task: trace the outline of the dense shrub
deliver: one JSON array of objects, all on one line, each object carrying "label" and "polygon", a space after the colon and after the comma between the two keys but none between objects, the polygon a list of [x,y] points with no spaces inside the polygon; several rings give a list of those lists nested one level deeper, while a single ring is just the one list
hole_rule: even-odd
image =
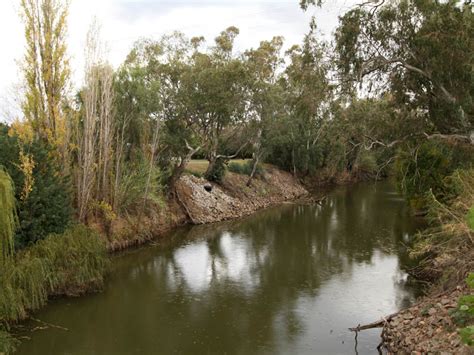
[{"label": "dense shrub", "polygon": [[373,152],[363,149],[362,149],[357,156],[354,166],[355,169],[360,173],[368,174],[371,175],[376,173],[377,171],[377,162],[375,154]]},{"label": "dense shrub", "polygon": [[467,169],[473,166],[474,158],[474,149],[468,145],[460,145],[439,141],[424,141],[421,145],[406,148],[400,151],[397,156],[396,169],[397,177],[401,188],[411,202],[413,207],[418,208],[425,208],[428,202],[426,199],[427,193],[431,191],[435,197],[441,201],[446,201],[456,195],[452,181],[448,178],[457,169]]},{"label": "dense shrub", "polygon": [[[164,207],[162,178],[160,169],[154,166],[151,170],[150,176],[150,163],[141,159],[134,163],[127,163],[124,168],[124,173],[119,183],[115,203],[116,210],[122,214],[127,213],[136,213],[141,210],[145,204],[153,208]],[[148,192],[146,195],[146,186],[149,181]],[[145,194],[147,200],[145,202]]]},{"label": "dense shrub", "polygon": [[417,235],[410,255],[420,260],[419,266],[413,271],[417,277],[437,282],[440,287],[446,289],[460,284],[465,278],[467,273],[474,270],[474,246],[469,218],[470,209],[474,204],[474,169],[468,170],[458,170],[446,179],[451,187],[451,191],[457,195],[446,201],[441,201],[431,192],[427,193],[425,199],[427,203],[428,211],[427,219],[429,227]]},{"label": "dense shrub", "polygon": [[24,184],[24,176],[19,167],[20,146],[17,138],[8,136],[8,127],[0,123],[0,145],[2,153],[0,157],[0,165],[3,165],[14,182],[16,199],[18,203],[18,216],[21,223],[16,231],[15,242],[19,248],[42,239],[52,233],[62,233],[68,226],[72,219],[73,213],[71,198],[71,190],[69,180],[60,174],[61,169],[58,163],[50,156],[48,147],[39,141],[24,146],[24,150],[32,155],[35,165],[33,171],[33,187],[25,200],[20,197]]},{"label": "dense shrub", "polygon": [[217,159],[217,160],[214,165],[210,172],[205,173],[205,177],[208,181],[217,182],[221,182],[225,176],[226,168],[224,161],[221,159]]}]

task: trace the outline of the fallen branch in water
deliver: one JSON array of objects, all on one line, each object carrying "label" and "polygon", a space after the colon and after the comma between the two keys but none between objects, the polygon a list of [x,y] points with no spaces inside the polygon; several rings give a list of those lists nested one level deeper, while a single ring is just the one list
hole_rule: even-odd
[{"label": "fallen branch in water", "polygon": [[360,324],[356,327],[349,328],[350,331],[358,332],[364,330],[365,330],[382,327],[393,318],[399,314],[399,312],[397,312],[385,317],[384,316],[381,320],[377,321],[367,324],[361,326]]},{"label": "fallen branch in water", "polygon": [[60,326],[45,322],[39,319],[33,318],[29,318],[32,320],[42,324],[46,326],[47,327],[36,327],[32,330],[41,330],[46,329],[51,327],[52,328],[60,329],[61,330],[67,331],[70,329]]}]

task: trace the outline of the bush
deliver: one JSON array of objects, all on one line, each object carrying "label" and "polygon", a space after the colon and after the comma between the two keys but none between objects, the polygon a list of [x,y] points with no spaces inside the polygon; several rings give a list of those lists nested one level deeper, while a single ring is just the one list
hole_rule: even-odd
[{"label": "bush", "polygon": [[[137,213],[144,205],[144,201],[149,172],[149,162],[142,160],[137,163],[129,163],[124,168],[125,172],[121,179],[116,200],[114,204],[118,209],[121,214],[128,213]],[[161,173],[158,167],[152,167],[150,182],[146,203],[152,207],[158,207],[162,208],[164,205],[164,201],[162,197],[162,193],[163,189]]]},{"label": "bush", "polygon": [[105,244],[97,234],[84,226],[77,225],[60,234],[51,235],[32,246],[18,253],[12,258],[0,265],[0,324],[5,325],[26,318],[28,311],[35,310],[45,305],[48,296],[59,294],[80,294],[91,288],[101,287],[108,262]]},{"label": "bush", "polygon": [[205,177],[208,181],[217,182],[217,183],[222,181],[225,175],[226,169],[226,167],[223,160],[218,158],[211,170],[211,171],[205,174]]},{"label": "bush", "polygon": [[[228,166],[229,171],[230,171],[237,174],[246,175],[250,176],[253,168],[254,161],[252,160],[246,160],[246,161],[242,163],[238,162],[231,162]],[[257,164],[256,170],[255,172],[255,176],[262,176],[264,172],[263,166],[261,164]]]},{"label": "bush", "polygon": [[[474,269],[474,247],[471,230],[467,216],[470,208],[474,203],[474,169],[457,171],[446,179],[456,195],[445,202],[439,201],[433,193],[428,193],[425,197],[428,208],[427,220],[430,224],[429,228],[418,234],[411,252],[412,256],[421,260],[417,269],[414,274],[420,278],[436,281],[441,288],[446,289],[457,285],[462,282],[468,272]],[[472,275],[467,282],[474,283]]]},{"label": "bush", "polygon": [[20,169],[20,150],[17,138],[8,136],[8,127],[0,123],[0,145],[1,149],[0,162],[11,177],[15,186],[15,196],[18,203],[17,210],[20,224],[16,231],[15,243],[18,248],[34,243],[52,233],[61,233],[65,231],[72,219],[73,213],[71,198],[72,193],[68,179],[60,174],[61,170],[58,163],[51,157],[49,148],[40,142],[35,142],[23,147],[25,151],[32,155],[35,165],[32,172],[33,182],[32,189],[25,200],[21,198],[24,182],[24,176]]},{"label": "bush", "polygon": [[468,145],[458,145],[449,143],[442,141],[425,141],[419,146],[403,150],[398,153],[396,165],[397,177],[401,188],[411,202],[413,207],[418,208],[424,208],[427,204],[426,195],[430,190],[438,200],[445,202],[457,194],[453,189],[455,187],[447,177],[451,175],[457,169],[469,169],[472,165],[474,161],[474,153],[473,148]]},{"label": "bush", "polygon": [[355,167],[359,172],[369,174],[375,174],[377,171],[377,167],[378,169],[376,158],[373,152],[368,151],[364,149],[361,149],[358,154],[355,163]]},{"label": "bush", "polygon": [[242,164],[237,162],[230,162],[228,166],[228,170],[233,173],[240,174],[245,174],[244,172],[244,168]]}]

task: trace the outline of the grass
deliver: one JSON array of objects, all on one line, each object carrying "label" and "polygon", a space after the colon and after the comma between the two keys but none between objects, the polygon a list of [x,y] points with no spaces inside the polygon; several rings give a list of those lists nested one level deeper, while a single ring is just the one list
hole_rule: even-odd
[{"label": "grass", "polygon": [[449,179],[450,183],[457,196],[445,203],[438,201],[431,192],[428,196],[426,201],[430,201],[428,217],[430,227],[418,235],[411,253],[413,257],[419,258],[420,262],[414,274],[422,278],[426,277],[436,281],[436,285],[442,289],[448,289],[462,283],[468,273],[474,271],[474,232],[471,225],[472,221],[472,207],[474,203],[474,169],[456,171]]},{"label": "grass", "polygon": [[54,234],[18,253],[13,257],[0,264],[0,354],[11,352],[12,340],[2,329],[7,330],[11,324],[27,317],[29,312],[36,310],[45,305],[49,296],[59,294],[76,295],[84,292],[91,288],[101,287],[108,262],[105,243],[99,235],[82,225],[77,225],[69,229],[62,234]]},{"label": "grass", "polygon": [[[204,174],[207,169],[208,165],[208,161],[204,159],[195,159],[190,161],[186,169],[187,172],[200,175]],[[249,159],[235,159],[230,162],[235,163],[243,164]]]}]

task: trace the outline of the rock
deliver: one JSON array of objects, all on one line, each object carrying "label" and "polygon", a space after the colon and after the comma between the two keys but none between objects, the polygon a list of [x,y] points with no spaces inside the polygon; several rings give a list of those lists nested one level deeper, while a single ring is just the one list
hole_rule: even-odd
[{"label": "rock", "polygon": [[212,192],[212,188],[213,188],[211,184],[207,183],[204,185],[204,189],[208,192]]}]

